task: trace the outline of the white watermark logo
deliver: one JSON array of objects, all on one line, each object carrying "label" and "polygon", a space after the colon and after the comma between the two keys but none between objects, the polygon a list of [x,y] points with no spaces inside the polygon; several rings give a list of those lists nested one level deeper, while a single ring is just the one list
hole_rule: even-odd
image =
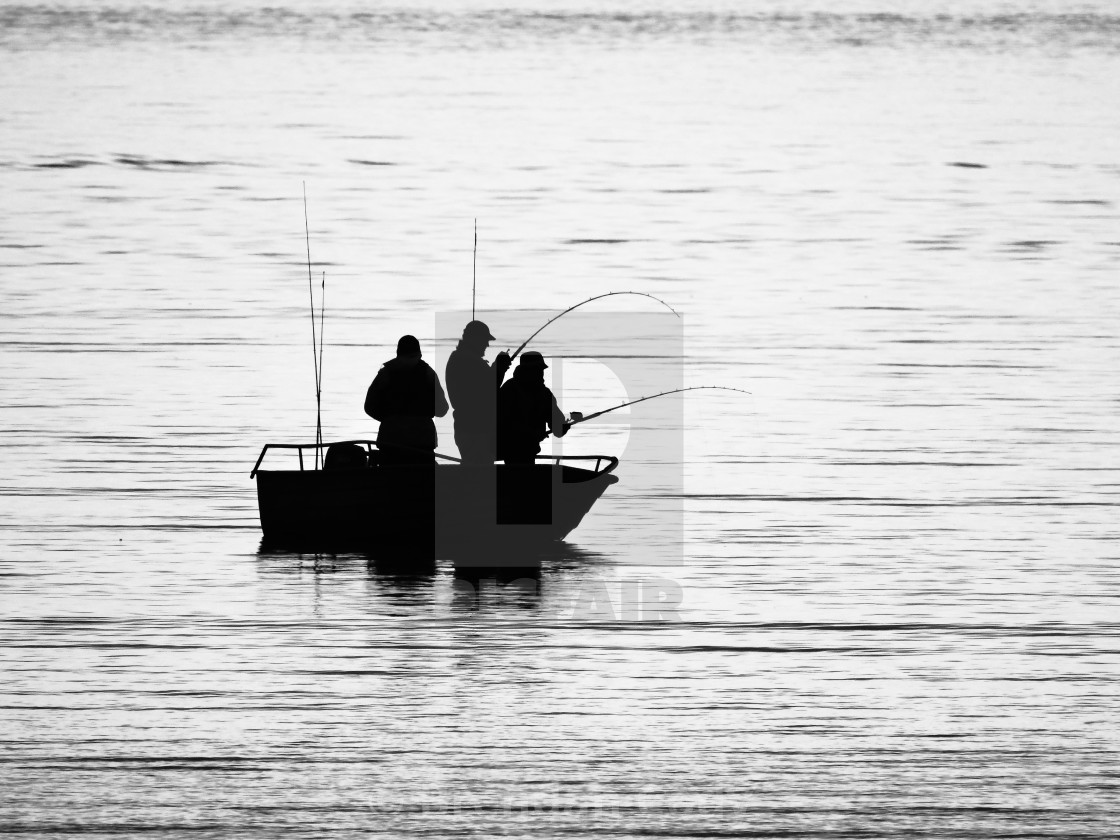
[{"label": "white watermark logo", "polygon": [[[649,300],[651,311],[597,311],[598,302],[557,317],[557,311],[500,310],[477,313],[494,338],[484,350],[486,362],[493,362],[500,351],[538,351],[547,363],[545,380],[563,414],[575,422],[564,436],[548,436],[540,444],[540,456],[560,459],[558,463],[591,470],[597,456],[619,459],[613,475],[616,480],[563,538],[594,550],[607,550],[613,563],[646,566],[679,566],[684,560],[684,435],[683,402],[681,394],[660,395],[683,387],[683,321],[677,314]],[[442,377],[450,355],[458,348],[471,315],[468,311],[436,314],[436,350],[432,364]],[[436,424],[442,448],[455,440],[453,413]],[[618,594],[611,608],[616,615],[626,612],[632,599]],[[591,594],[584,610],[605,610]],[[495,557],[485,559],[494,565],[518,565]],[[504,381],[514,378],[518,358]]]},{"label": "white watermark logo", "polygon": [[516,606],[529,607],[556,619],[589,622],[673,622],[681,620],[680,610],[684,599],[684,590],[677,581],[662,577],[631,578],[613,581],[601,580],[582,581],[577,587],[551,587],[535,576],[503,580],[492,578],[471,579],[459,577],[453,583],[453,606],[461,610],[476,611],[484,616],[505,617],[516,615],[502,609]]}]

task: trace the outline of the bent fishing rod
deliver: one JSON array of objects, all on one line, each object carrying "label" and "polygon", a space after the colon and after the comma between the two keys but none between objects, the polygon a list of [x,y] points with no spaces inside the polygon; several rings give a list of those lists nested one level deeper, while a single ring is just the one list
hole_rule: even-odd
[{"label": "bent fishing rod", "polygon": [[746,394],[752,393],[742,389],[725,386],[692,386],[683,388],[674,389],[633,400],[587,415],[577,412],[573,412],[568,423],[569,427],[581,422],[585,422],[616,410],[642,402],[664,396],[688,391],[705,389],[735,391]]},{"label": "bent fishing rod", "polygon": [[654,300],[666,307],[680,319],[680,314],[663,300],[647,293],[634,291],[613,291],[591,297],[572,306],[550,319],[519,346],[510,356],[511,363],[536,336],[555,321],[574,310],[584,305],[606,297],[618,295],[628,295],[643,296]]}]

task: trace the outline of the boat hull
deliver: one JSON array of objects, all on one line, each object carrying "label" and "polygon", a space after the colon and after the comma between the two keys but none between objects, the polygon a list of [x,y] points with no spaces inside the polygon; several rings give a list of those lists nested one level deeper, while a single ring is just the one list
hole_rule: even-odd
[{"label": "boat hull", "polygon": [[323,551],[356,551],[421,558],[449,554],[462,565],[492,565],[497,555],[507,556],[564,539],[576,528],[607,487],[619,480],[608,472],[555,464],[476,466],[438,464],[430,466],[379,466],[362,469],[322,470],[254,470],[264,542],[268,547]]}]

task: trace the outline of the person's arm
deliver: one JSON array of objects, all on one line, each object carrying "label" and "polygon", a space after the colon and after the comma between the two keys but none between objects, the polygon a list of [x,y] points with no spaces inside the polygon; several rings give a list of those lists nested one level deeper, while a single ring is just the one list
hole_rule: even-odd
[{"label": "person's arm", "polygon": [[570,427],[566,421],[565,416],[559,407],[555,396],[552,396],[551,403],[551,416],[549,422],[549,427],[552,434],[559,438],[565,436]]},{"label": "person's arm", "polygon": [[364,410],[367,415],[380,422],[382,420],[380,403],[383,389],[383,384],[382,373],[380,370],[372,382],[367,391],[364,406]]},{"label": "person's arm", "polygon": [[447,383],[446,392],[453,406],[458,406],[461,402],[461,398],[459,390],[459,369],[458,360],[454,351],[449,358],[445,368],[445,374],[444,379]]},{"label": "person's arm", "polygon": [[431,375],[434,391],[434,404],[433,408],[435,417],[444,417],[450,408],[438,376],[433,369]]},{"label": "person's arm", "polygon": [[513,363],[508,352],[502,351],[495,359],[493,365],[495,376],[495,388],[501,388],[506,373]]}]

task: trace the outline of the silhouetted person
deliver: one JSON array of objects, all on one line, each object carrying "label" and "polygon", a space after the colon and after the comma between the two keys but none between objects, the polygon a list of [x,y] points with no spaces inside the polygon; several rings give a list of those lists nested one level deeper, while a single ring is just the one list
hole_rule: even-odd
[{"label": "silhouetted person", "polygon": [[499,392],[497,425],[498,439],[498,456],[508,464],[532,464],[540,451],[540,445],[550,432],[558,437],[564,436],[569,428],[553,394],[544,384],[544,371],[547,367],[540,353],[530,351],[523,354],[511,380],[502,386]]},{"label": "silhouetted person", "polygon": [[496,411],[498,392],[506,372],[512,364],[508,353],[499,353],[492,365],[486,363],[484,355],[493,337],[485,323],[473,319],[464,329],[461,340],[448,359],[445,375],[448,393],[454,410],[454,439],[465,464],[493,464],[496,457]]},{"label": "silhouetted person", "polygon": [[443,389],[434,370],[423,360],[418,339],[406,334],[398,342],[396,357],[383,365],[368,389],[364,407],[367,414],[380,422],[377,440],[381,464],[433,464],[438,435],[432,418],[445,416],[449,408]]}]

